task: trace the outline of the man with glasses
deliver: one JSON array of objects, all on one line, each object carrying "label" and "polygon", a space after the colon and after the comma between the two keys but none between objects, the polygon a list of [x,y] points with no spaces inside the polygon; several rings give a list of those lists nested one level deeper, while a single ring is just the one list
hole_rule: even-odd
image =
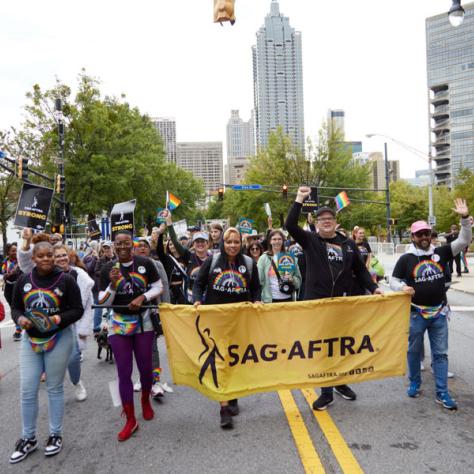
[{"label": "man with glasses", "polygon": [[[382,292],[372,280],[370,274],[364,264],[355,242],[336,231],[336,213],[332,208],[326,207],[319,208],[316,214],[316,218],[318,233],[306,231],[297,225],[303,202],[311,195],[311,188],[303,186],[298,189],[297,196],[285,222],[285,227],[297,243],[301,245],[305,255],[306,261],[305,300],[345,296],[350,296],[353,282],[353,275],[357,278],[361,287],[366,289],[373,294],[382,294]],[[322,387],[321,395],[313,404],[314,410],[324,410],[333,403],[333,387]],[[346,385],[334,386],[336,393],[347,400],[356,400],[356,393]]]},{"label": "man with glasses", "polygon": [[416,398],[420,395],[421,381],[420,366],[424,332],[428,330],[432,355],[432,365],[434,374],[436,390],[436,402],[449,410],[457,410],[457,405],[448,392],[448,358],[447,354],[448,346],[448,333],[447,318],[449,314],[449,309],[446,292],[446,269],[452,257],[458,255],[461,251],[472,239],[472,232],[468,208],[464,199],[456,199],[453,211],[461,217],[461,232],[456,240],[446,245],[434,247],[431,242],[432,233],[430,225],[423,221],[417,221],[411,225],[412,242],[407,253],[401,256],[394,269],[390,285],[394,291],[404,291],[412,296],[410,325],[408,349],[408,368],[410,384],[406,394],[412,398]]}]

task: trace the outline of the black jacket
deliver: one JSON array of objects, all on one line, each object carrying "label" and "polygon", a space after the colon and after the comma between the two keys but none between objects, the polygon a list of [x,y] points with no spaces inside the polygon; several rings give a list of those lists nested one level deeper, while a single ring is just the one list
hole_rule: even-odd
[{"label": "black jacket", "polygon": [[302,246],[306,260],[305,300],[342,296],[350,296],[353,282],[353,274],[357,278],[362,287],[366,288],[372,293],[378,286],[373,282],[367,269],[364,264],[354,241],[346,238],[342,243],[343,261],[343,270],[333,279],[329,264],[325,240],[315,233],[306,231],[298,226],[298,218],[302,207],[300,203],[295,202],[290,210],[285,223],[286,228],[295,241]]}]

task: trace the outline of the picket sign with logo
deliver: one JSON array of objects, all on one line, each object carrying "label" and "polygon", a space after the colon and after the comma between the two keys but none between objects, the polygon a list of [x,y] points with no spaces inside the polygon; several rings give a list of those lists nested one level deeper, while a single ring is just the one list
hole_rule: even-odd
[{"label": "picket sign with logo", "polygon": [[191,386],[211,399],[223,401],[256,393],[277,390],[341,385],[404,375],[406,370],[410,307],[410,296],[403,293],[393,293],[382,296],[347,297],[267,305],[246,303],[219,305],[201,305],[197,310],[191,306],[160,304],[160,316],[165,336],[169,361],[174,383]]},{"label": "picket sign with logo", "polygon": [[134,199],[129,201],[115,204],[112,209],[110,217],[111,223],[111,237],[113,241],[115,238],[115,234],[120,231],[124,230],[134,233],[134,210],[136,206],[136,200]]},{"label": "picket sign with logo", "polygon": [[14,225],[18,227],[29,227],[38,231],[41,231],[45,229],[54,191],[52,189],[28,183],[23,183],[22,188],[18,202],[14,221]]},{"label": "picket sign with logo", "polygon": [[238,226],[241,233],[242,234],[252,234],[254,220],[244,217],[240,217],[239,220]]}]

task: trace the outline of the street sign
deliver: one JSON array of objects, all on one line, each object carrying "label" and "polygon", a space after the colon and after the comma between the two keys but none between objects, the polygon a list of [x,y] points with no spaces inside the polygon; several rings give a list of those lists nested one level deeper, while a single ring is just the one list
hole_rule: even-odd
[{"label": "street sign", "polygon": [[257,190],[258,190],[262,189],[262,185],[258,184],[251,184],[247,185],[243,184],[244,185],[234,185],[232,186],[232,190],[238,191]]},{"label": "street sign", "polygon": [[436,226],[436,216],[429,216],[428,219],[428,224],[432,226]]}]

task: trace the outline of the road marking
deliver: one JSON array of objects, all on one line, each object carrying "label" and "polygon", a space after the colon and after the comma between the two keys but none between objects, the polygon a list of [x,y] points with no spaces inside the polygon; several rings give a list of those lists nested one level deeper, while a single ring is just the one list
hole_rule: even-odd
[{"label": "road marking", "polygon": [[454,312],[474,312],[474,306],[450,306],[451,311]]},{"label": "road marking", "polygon": [[325,470],[322,464],[319,456],[314,446],[303,419],[290,390],[279,390],[278,394],[294,439],[296,447],[297,447],[303,467],[306,473],[315,473],[313,474],[325,473]]},{"label": "road marking", "polygon": [[364,472],[338,429],[336,425],[327,411],[319,411],[313,410],[312,405],[316,398],[315,390],[307,389],[303,389],[302,392],[308,403],[311,409],[337,460],[343,473],[349,473],[351,474]]}]

